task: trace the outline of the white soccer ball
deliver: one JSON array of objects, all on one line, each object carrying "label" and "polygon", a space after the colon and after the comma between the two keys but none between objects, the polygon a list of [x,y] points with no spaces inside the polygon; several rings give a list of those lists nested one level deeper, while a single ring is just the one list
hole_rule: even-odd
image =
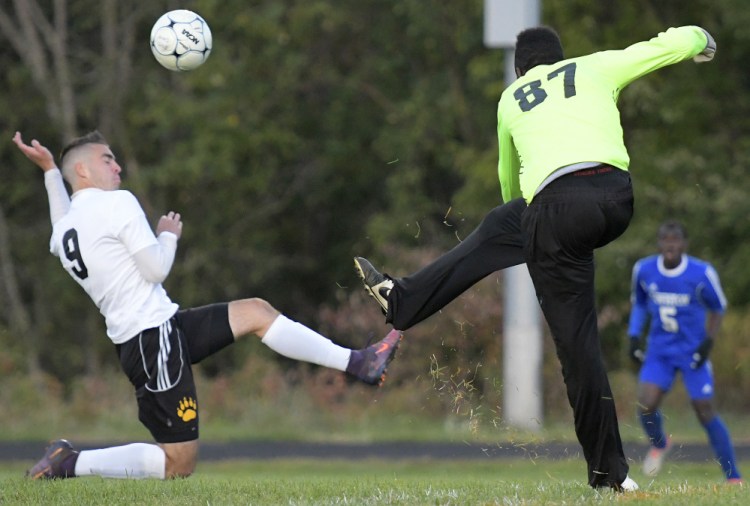
[{"label": "white soccer ball", "polygon": [[189,10],[173,10],[162,15],[156,22],[151,30],[150,41],[151,49],[157,61],[166,68],[173,71],[190,71],[202,65],[209,56],[212,48],[212,36],[209,26],[201,16]]}]

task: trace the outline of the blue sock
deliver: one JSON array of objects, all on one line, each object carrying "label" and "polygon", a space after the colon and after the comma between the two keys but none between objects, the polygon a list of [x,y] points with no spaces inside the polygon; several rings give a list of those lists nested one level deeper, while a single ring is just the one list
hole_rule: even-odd
[{"label": "blue sock", "polygon": [[662,423],[662,419],[660,411],[656,410],[649,413],[641,412],[640,417],[641,423],[649,439],[651,446],[662,449],[666,447],[667,439],[663,432]]},{"label": "blue sock", "polygon": [[709,422],[704,427],[709,437],[709,441],[720,464],[724,474],[727,479],[736,479],[741,477],[736,465],[734,451],[728,430],[720,418],[716,416]]}]

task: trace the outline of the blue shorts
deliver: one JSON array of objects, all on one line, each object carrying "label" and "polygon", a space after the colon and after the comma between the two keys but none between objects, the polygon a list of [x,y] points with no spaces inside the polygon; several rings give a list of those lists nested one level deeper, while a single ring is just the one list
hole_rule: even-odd
[{"label": "blue shorts", "polygon": [[663,392],[669,392],[678,371],[682,373],[683,381],[691,400],[701,400],[713,398],[714,390],[714,380],[710,360],[706,361],[702,366],[693,370],[690,365],[692,359],[690,355],[665,355],[647,354],[639,375],[639,382],[656,384]]}]

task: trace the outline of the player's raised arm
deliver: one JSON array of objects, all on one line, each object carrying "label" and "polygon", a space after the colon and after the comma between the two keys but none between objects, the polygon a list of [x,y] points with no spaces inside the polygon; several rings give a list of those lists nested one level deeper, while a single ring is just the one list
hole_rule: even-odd
[{"label": "player's raised arm", "polygon": [[50,215],[51,223],[54,224],[67,213],[70,208],[70,198],[63,182],[63,178],[61,173],[58,169],[53,156],[48,148],[44,147],[37,139],[32,139],[31,145],[25,144],[22,139],[20,132],[17,131],[12,140],[23,154],[35,164],[43,170],[45,177],[45,186],[47,190],[50,210]]},{"label": "player's raised arm", "polygon": [[54,158],[50,151],[37,140],[35,139],[31,140],[31,145],[25,144],[22,139],[20,132],[17,131],[13,137],[13,141],[22,153],[45,172],[57,168]]},{"label": "player's raised arm", "polygon": [[599,69],[615,81],[623,88],[635,80],[662,67],[691,59],[699,63],[712,60],[716,51],[716,43],[712,36],[703,28],[696,26],[683,26],[669,29],[646,41],[636,43],[622,50],[606,51],[594,54],[590,57],[597,60]]}]

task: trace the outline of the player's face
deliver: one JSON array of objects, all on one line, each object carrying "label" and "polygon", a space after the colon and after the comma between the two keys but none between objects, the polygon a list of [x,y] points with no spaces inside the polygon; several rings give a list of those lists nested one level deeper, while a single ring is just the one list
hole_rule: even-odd
[{"label": "player's face", "polygon": [[659,237],[658,244],[660,254],[663,256],[665,265],[670,268],[679,265],[682,257],[686,250],[687,242],[680,232],[668,232],[663,234]]},{"label": "player's face", "polygon": [[89,177],[94,186],[103,190],[118,190],[121,182],[120,174],[122,169],[117,162],[109,146],[100,144],[95,144],[91,146],[90,157],[88,161],[89,169]]}]

